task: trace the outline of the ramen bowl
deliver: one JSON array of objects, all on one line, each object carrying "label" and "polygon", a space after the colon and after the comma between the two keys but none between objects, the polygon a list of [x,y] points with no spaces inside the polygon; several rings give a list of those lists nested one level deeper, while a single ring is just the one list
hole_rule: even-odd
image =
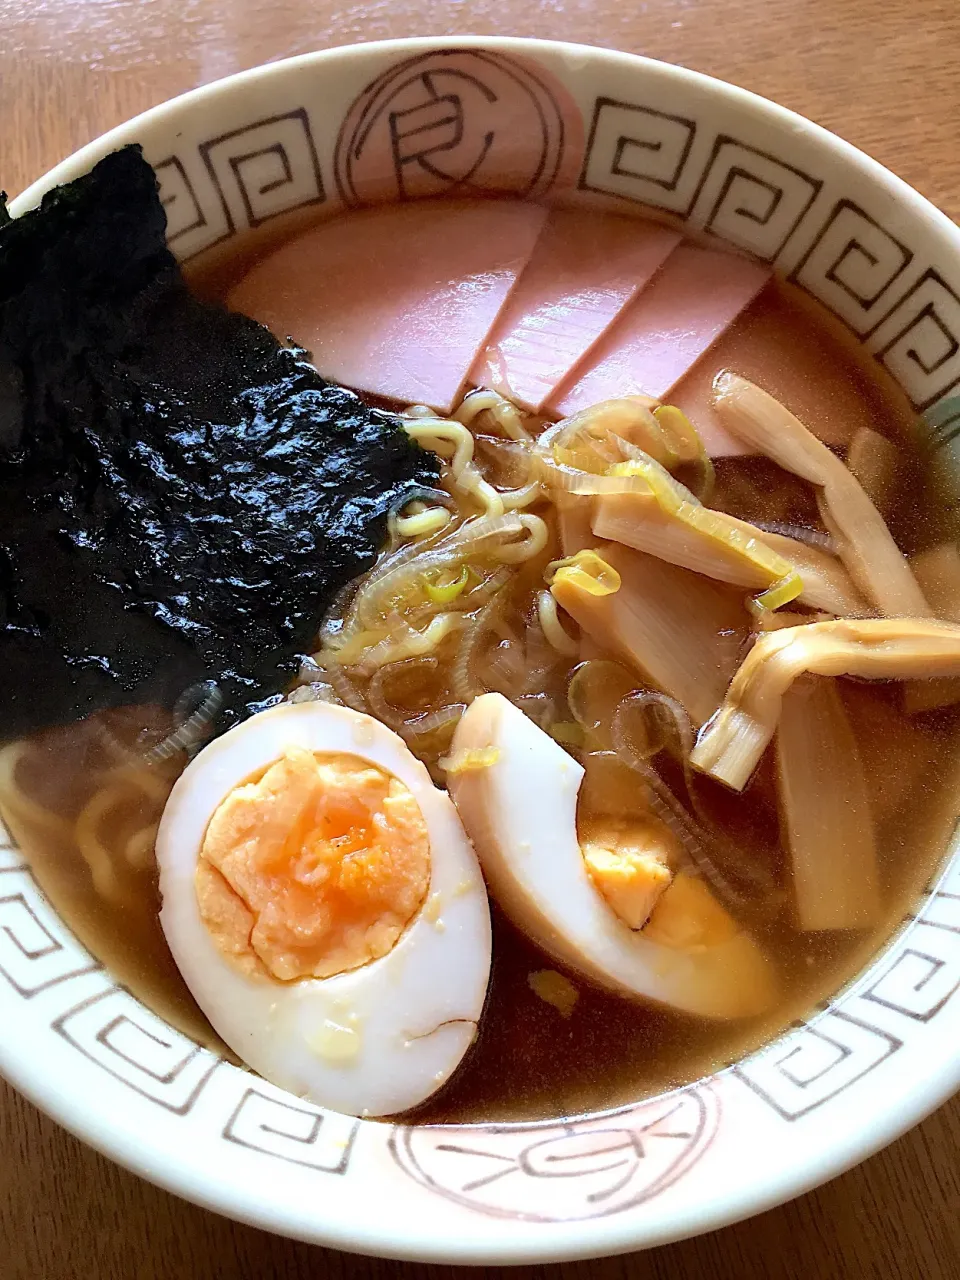
[{"label": "ramen bowl", "polygon": [[[66,1128],[136,1173],[202,1206],[289,1237],[371,1254],[446,1263],[541,1263],[645,1248],[712,1229],[771,1207],[832,1177],[900,1135],[960,1087],[960,853],[948,860],[880,956],[835,998],[764,1049],[688,1086],[607,1112],[534,1123],[425,1126],[356,1120],[285,1093],[193,1042],[142,1005],[76,940],[41,892],[18,848],[6,837],[0,852],[0,1067],[11,1082]],[[139,142],[159,179],[171,247],[183,263],[278,238],[322,213],[415,196],[486,193],[636,209],[769,264],[818,303],[897,381],[926,429],[946,485],[953,485],[951,400],[960,384],[960,234],[950,221],[893,175],[825,130],[743,91],[680,68],[610,51],[532,40],[399,40],[328,51],[250,71],[178,98],[114,130],[58,166],[12,203],[15,216],[122,144]]]}]

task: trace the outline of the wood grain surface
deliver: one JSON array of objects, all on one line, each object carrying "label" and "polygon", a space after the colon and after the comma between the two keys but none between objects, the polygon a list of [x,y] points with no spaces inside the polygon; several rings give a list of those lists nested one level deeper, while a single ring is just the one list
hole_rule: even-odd
[{"label": "wood grain surface", "polygon": [[[0,183],[12,196],[62,157],[118,122],[175,94],[254,64],[331,45],[403,35],[448,34],[515,34],[576,40],[639,52],[702,70],[764,94],[828,127],[882,161],[954,217],[960,216],[960,75],[960,0],[623,0],[239,0],[0,0]],[[328,1277],[332,1280],[438,1280],[456,1271],[362,1259],[283,1241],[189,1206],[123,1172],[64,1133],[6,1086],[0,1085],[0,1276],[5,1280],[216,1280]],[[956,1099],[888,1150],[819,1190],[748,1223],[652,1252],[598,1263],[524,1269],[514,1274],[547,1278],[749,1280],[772,1277],[958,1280],[960,1273],[960,1099]]]}]

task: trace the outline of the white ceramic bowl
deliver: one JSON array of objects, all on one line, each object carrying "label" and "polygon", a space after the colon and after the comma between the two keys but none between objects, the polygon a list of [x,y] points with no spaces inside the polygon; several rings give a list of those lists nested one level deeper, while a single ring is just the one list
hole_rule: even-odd
[{"label": "white ceramic bowl", "polygon": [[[143,1007],[81,948],[44,898],[14,847],[0,850],[0,1068],[15,1085],[70,1130],[134,1171],[200,1204],[276,1232],[356,1251],[445,1262],[534,1262],[613,1253],[675,1240],[760,1211],[822,1182],[890,1142],[960,1087],[960,857],[953,860],[873,966],[831,1003],[762,1052],[692,1086],[610,1113],[559,1123],[433,1129],[360,1122],[310,1106],[198,1048]],[[774,263],[846,325],[938,427],[942,458],[949,457],[954,390],[960,382],[960,233],[941,213],[880,166],[818,127],[757,97],[692,72],[605,50],[528,40],[400,41],[334,50],[263,67],[193,92],[116,129],[63,163],[12,204],[15,215],[122,143],[138,140],[160,176],[172,247],[184,260],[253,229],[263,235],[346,204],[462,188],[459,179],[537,199],[567,187],[581,200],[613,197],[660,212]]]}]

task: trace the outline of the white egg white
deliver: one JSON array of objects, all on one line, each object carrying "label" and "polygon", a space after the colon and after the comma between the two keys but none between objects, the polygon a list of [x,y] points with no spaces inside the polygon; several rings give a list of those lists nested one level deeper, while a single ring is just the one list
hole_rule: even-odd
[{"label": "white egg white", "polygon": [[[388,1115],[413,1107],[430,1096],[453,1074],[473,1040],[487,990],[491,953],[490,911],[478,863],[451,802],[397,735],[370,717],[324,703],[286,704],[257,714],[208,745],[187,768],[171,792],[157,836],[163,930],[181,974],[215,1031],[244,1062],[275,1084],[311,1101],[350,1114]],[[317,752],[351,754],[392,774],[409,789],[420,806],[430,839],[431,879],[424,905],[390,952],[360,968],[328,978],[281,982],[245,974],[215,945],[201,917],[195,887],[197,861],[208,824],[219,804],[233,789],[280,758],[291,745]]]},{"label": "white egg white", "polygon": [[660,944],[625,926],[596,889],[585,866],[577,836],[577,801],[584,770],[565,750],[501,694],[485,694],[472,703],[458,725],[450,754],[490,749],[493,763],[449,775],[450,789],[467,832],[476,848],[490,891],[516,925],[556,960],[612,991],[713,1018],[748,1016],[769,1007],[775,991],[773,968],[750,935],[742,931],[717,946],[677,949]]}]

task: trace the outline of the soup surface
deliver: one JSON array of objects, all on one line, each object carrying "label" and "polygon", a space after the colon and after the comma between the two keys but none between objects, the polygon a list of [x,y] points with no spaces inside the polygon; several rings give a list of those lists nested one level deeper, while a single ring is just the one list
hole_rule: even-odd
[{"label": "soup surface", "polygon": [[[550,412],[523,412],[499,394],[456,414],[453,433],[445,436],[437,414],[417,408],[407,420],[445,461],[440,490],[392,517],[391,543],[355,593],[341,597],[289,694],[294,701],[326,700],[360,708],[397,729],[442,785],[459,714],[481,692],[500,691],[584,764],[588,771],[577,818],[582,829],[612,813],[629,820],[686,811],[711,892],[774,964],[780,989],[775,1005],[752,1017],[715,1020],[648,1006],[604,990],[546,955],[493,903],[493,972],[476,1043],[448,1085],[413,1114],[425,1121],[491,1121],[542,1118],[613,1106],[699,1077],[739,1058],[815,1008],[862,967],[908,913],[945,850],[960,748],[960,717],[948,692],[907,715],[902,684],[840,677],[834,684],[853,737],[874,831],[876,908],[871,917],[827,928],[802,920],[793,896],[788,831],[772,747],[741,792],[691,770],[681,739],[706,719],[665,699],[634,703],[617,739],[632,762],[603,773],[617,711],[626,697],[652,687],[617,645],[589,633],[549,600],[543,584],[583,548],[573,495],[541,492],[513,509],[539,522],[511,527],[538,546],[522,559],[497,559],[503,542],[473,543],[456,559],[426,559],[415,580],[401,572],[414,543],[427,555],[475,518],[509,519],[511,508],[485,509],[482,490],[456,473],[457,434],[465,422],[473,441],[473,474],[494,493],[518,492],[531,483],[526,446],[551,426]],[[230,1055],[195,1003],[168,950],[162,929],[153,841],[168,795],[188,756],[182,751],[156,750],[177,726],[169,710],[147,704],[114,709],[7,745],[0,754],[0,809],[52,902],[88,948],[152,1009],[198,1041]],[[886,516],[897,544],[908,557],[919,557],[945,540],[942,516],[912,447],[910,416],[894,387],[789,287],[772,278],[679,384],[676,402],[692,416],[714,374],[723,368],[747,375],[789,406],[803,400],[819,421],[808,423],[842,456],[850,439],[843,423],[851,394],[870,428],[896,445],[896,471]],[[811,485],[764,456],[716,456],[709,507],[821,552],[835,545]],[[746,586],[723,580],[711,587],[721,606],[744,619],[713,637],[730,650],[731,674],[756,635],[781,625],[772,609],[757,629],[743,609]],[[241,252],[234,262],[194,274],[199,293],[225,298],[251,265]],[[413,640],[441,610],[464,615],[425,653]],[[811,622],[826,611],[787,602],[788,621]],[[350,645],[366,655],[390,643],[389,660],[349,659]],[[379,601],[376,592],[392,573],[396,583]]]}]

